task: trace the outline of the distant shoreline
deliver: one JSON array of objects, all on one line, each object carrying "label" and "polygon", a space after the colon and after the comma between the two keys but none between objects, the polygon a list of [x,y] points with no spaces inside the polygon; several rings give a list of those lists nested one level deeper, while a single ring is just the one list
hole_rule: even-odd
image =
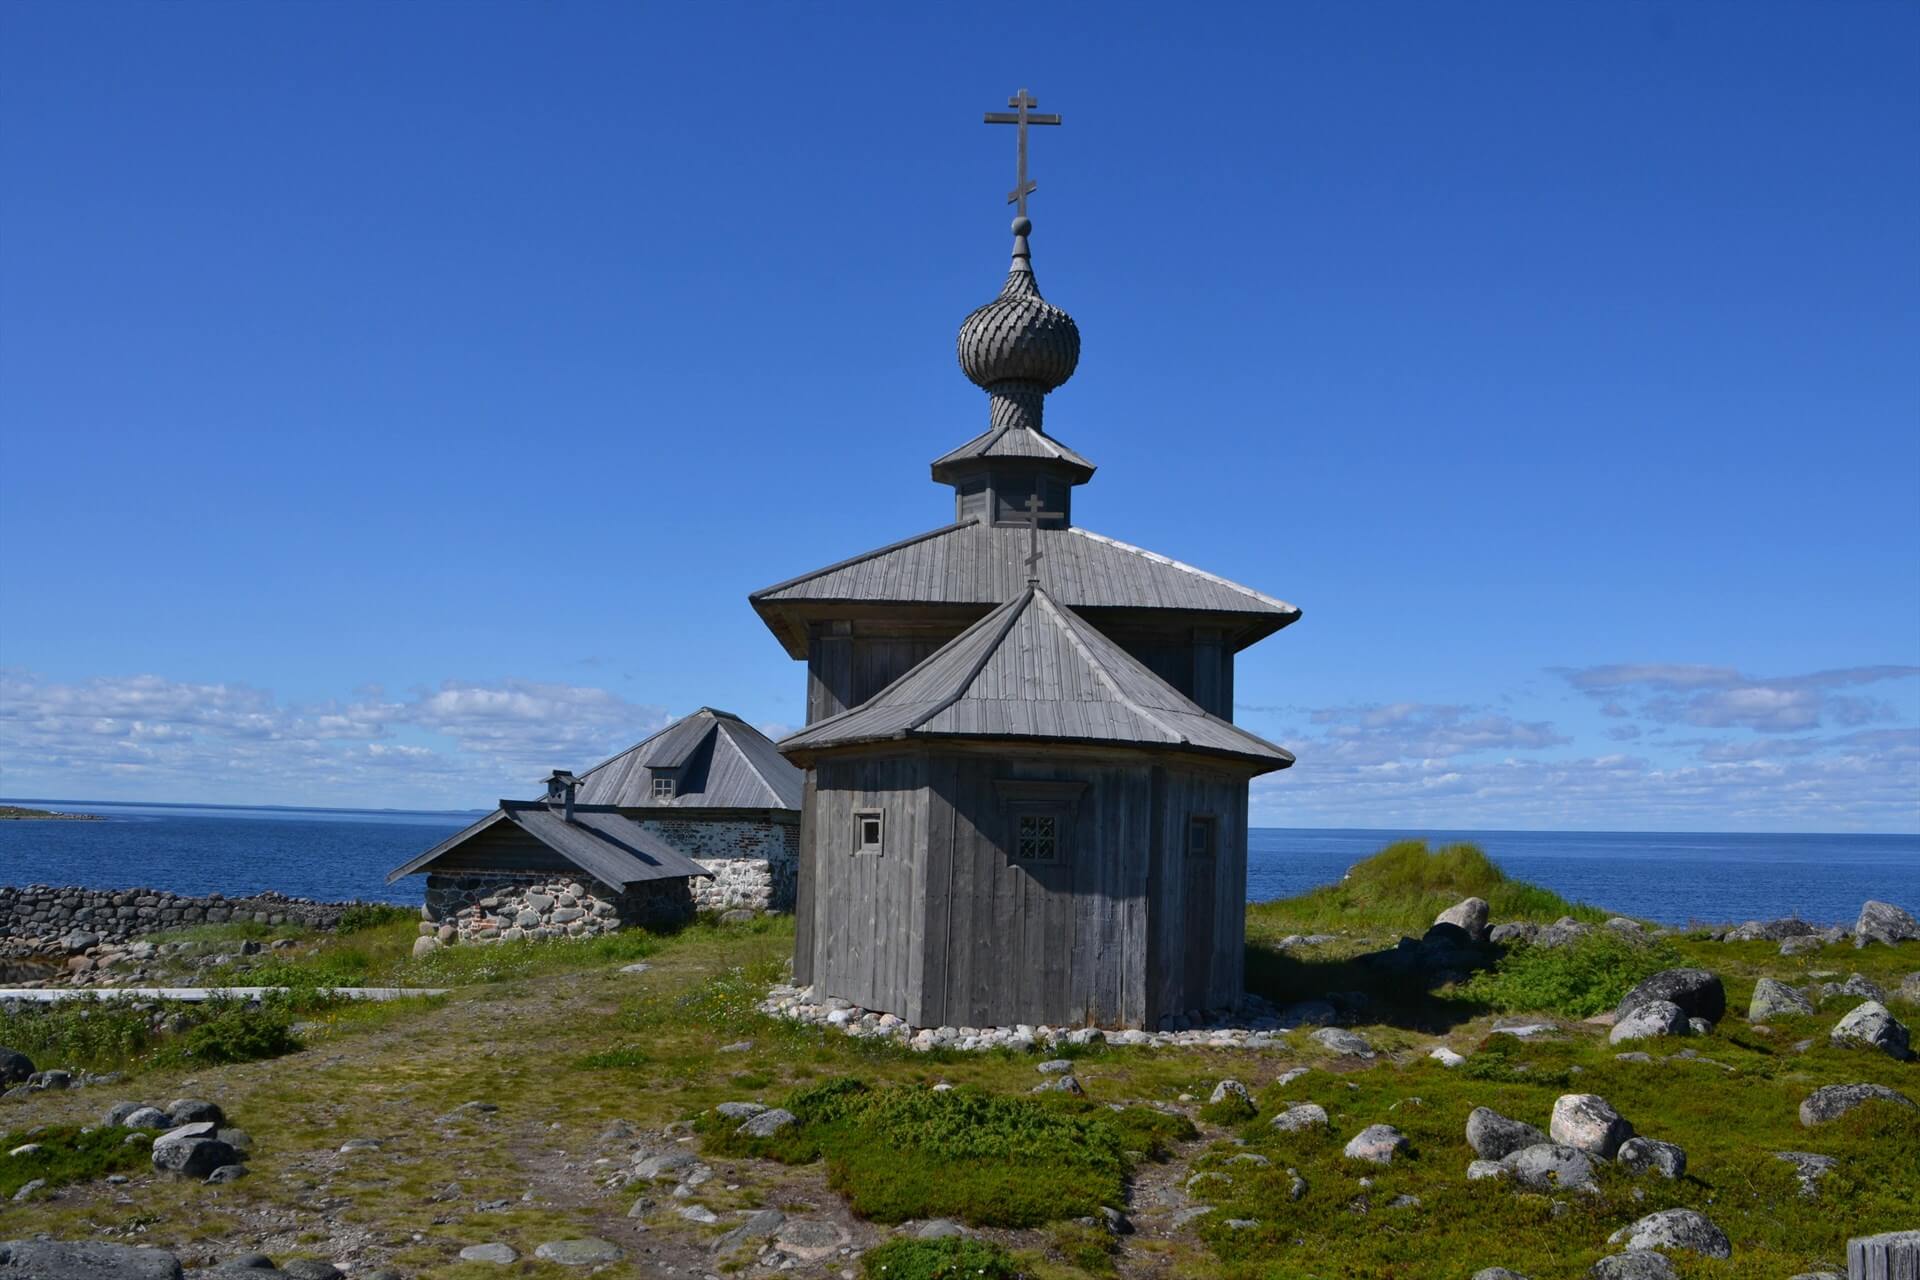
[{"label": "distant shoreline", "polygon": [[101,817],[96,814],[62,812],[23,807],[7,804],[0,804],[0,821],[103,821]]}]

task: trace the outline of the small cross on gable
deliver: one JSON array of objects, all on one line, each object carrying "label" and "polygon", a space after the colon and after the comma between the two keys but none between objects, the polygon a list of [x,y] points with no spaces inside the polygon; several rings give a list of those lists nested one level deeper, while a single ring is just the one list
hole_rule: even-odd
[{"label": "small cross on gable", "polygon": [[1038,542],[1038,534],[1042,520],[1063,518],[1063,512],[1042,509],[1046,506],[1038,494],[1030,495],[1023,508],[1030,529],[1030,550],[1025,560],[1028,570],[1028,582],[1037,583],[1039,579],[1038,567],[1041,559]]}]

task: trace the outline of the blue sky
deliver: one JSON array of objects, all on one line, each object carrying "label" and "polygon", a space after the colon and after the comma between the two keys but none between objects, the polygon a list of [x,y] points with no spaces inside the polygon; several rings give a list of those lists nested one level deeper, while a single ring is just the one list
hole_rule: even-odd
[{"label": "blue sky", "polygon": [[1034,254],[1042,288],[1080,322],[1084,357],[1046,421],[1102,469],[1075,501],[1075,521],[1295,601],[1304,620],[1241,656],[1238,719],[1298,752],[1299,766],[1256,787],[1255,820],[1273,824],[1916,831],[1920,818],[1920,9],[1910,4],[1036,6],[463,4],[13,4],[0,16],[0,793],[72,797],[412,806],[485,805],[558,765],[582,766],[701,703],[788,727],[801,719],[805,679],[745,604],[750,590],[945,521],[952,507],[925,465],[986,424],[986,401],[954,368],[953,331],[1003,276],[1013,131],[979,122],[1024,83],[1067,125],[1035,134]]}]

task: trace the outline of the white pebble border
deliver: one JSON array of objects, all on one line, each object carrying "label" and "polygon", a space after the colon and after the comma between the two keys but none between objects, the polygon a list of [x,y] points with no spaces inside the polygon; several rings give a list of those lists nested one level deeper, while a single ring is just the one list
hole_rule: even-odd
[{"label": "white pebble border", "polygon": [[816,1000],[812,988],[782,984],[772,987],[760,1007],[768,1015],[839,1029],[856,1038],[891,1039],[923,1053],[937,1048],[964,1051],[999,1049],[1025,1050],[1040,1046],[1104,1043],[1162,1048],[1282,1048],[1287,1028],[1304,1024],[1300,1018],[1290,1018],[1260,997],[1248,995],[1241,1009],[1173,1019],[1174,1029],[1155,1031],[1019,1024],[1011,1027],[915,1027],[893,1014],[864,1009],[839,998]]}]

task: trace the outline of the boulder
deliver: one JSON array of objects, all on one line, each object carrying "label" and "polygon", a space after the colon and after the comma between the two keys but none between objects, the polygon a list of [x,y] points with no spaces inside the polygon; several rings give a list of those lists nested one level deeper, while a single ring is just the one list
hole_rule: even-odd
[{"label": "boulder", "polygon": [[111,1106],[104,1115],[101,1122],[106,1127],[125,1126],[129,1117],[143,1110],[151,1110],[145,1104],[131,1101],[122,1101]]},{"label": "boulder", "polygon": [[1656,1001],[1666,1001],[1678,1006],[1687,1017],[1702,1017],[1715,1024],[1724,1016],[1726,1008],[1725,989],[1718,976],[1704,969],[1681,968],[1661,971],[1640,982],[1623,997],[1615,1010],[1617,1019],[1624,1019],[1635,1009]]},{"label": "boulder", "polygon": [[1212,1091],[1209,1100],[1211,1106],[1235,1100],[1244,1103],[1249,1107],[1253,1106],[1253,1100],[1246,1086],[1237,1080],[1227,1079],[1219,1082]]},{"label": "boulder", "polygon": [[1329,1118],[1323,1107],[1312,1102],[1290,1106],[1274,1117],[1270,1127],[1286,1132],[1295,1132],[1312,1129],[1326,1129],[1329,1124]]},{"label": "boulder", "polygon": [[249,1171],[246,1165],[237,1163],[218,1166],[205,1178],[208,1184],[222,1184],[237,1181],[249,1175]]},{"label": "boulder", "polygon": [[1877,1049],[1898,1061],[1905,1061],[1911,1057],[1908,1028],[1894,1018],[1884,1004],[1869,999],[1855,1008],[1841,1019],[1831,1032],[1830,1042],[1835,1048],[1862,1047]]},{"label": "boulder", "polygon": [[10,1048],[0,1047],[0,1088],[9,1087],[27,1080],[36,1073],[35,1065],[26,1055]]},{"label": "boulder", "polygon": [[1346,1144],[1343,1152],[1347,1158],[1385,1165],[1392,1162],[1396,1154],[1405,1151],[1409,1144],[1404,1134],[1392,1126],[1376,1123],[1364,1129]]},{"label": "boulder", "polygon": [[1691,1209],[1676,1208],[1658,1211],[1647,1215],[1609,1237],[1608,1244],[1625,1246],[1628,1250],[1683,1249],[1706,1257],[1727,1258],[1731,1256],[1731,1244],[1724,1232],[1703,1215]]},{"label": "boulder", "polygon": [[[767,1138],[796,1123],[796,1117],[789,1111],[782,1108],[773,1108],[759,1113],[751,1117],[735,1131],[740,1136],[762,1138]],[[1072,1077],[1061,1077],[1068,1080]]]},{"label": "boulder", "polygon": [[1488,940],[1497,945],[1508,945],[1534,941],[1540,932],[1540,926],[1529,922],[1509,922],[1494,926],[1489,930]]},{"label": "boulder", "polygon": [[1913,1108],[1917,1105],[1904,1094],[1885,1086],[1870,1083],[1825,1086],[1816,1090],[1800,1105],[1799,1114],[1802,1125],[1809,1127],[1830,1121],[1867,1102],[1880,1101]]},{"label": "boulder", "polygon": [[1499,1162],[1519,1184],[1531,1190],[1548,1191],[1591,1187],[1594,1183],[1595,1171],[1591,1157],[1584,1151],[1569,1146],[1548,1142],[1534,1145],[1512,1152]]},{"label": "boulder", "polygon": [[1618,1020],[1609,1032],[1609,1042],[1615,1044],[1627,1041],[1658,1037],[1689,1035],[1692,1030],[1688,1016],[1680,1006],[1668,1000],[1653,1000],[1636,1006]]},{"label": "boulder", "polygon": [[1801,1196],[1810,1198],[1818,1195],[1818,1182],[1838,1167],[1838,1161],[1833,1157],[1820,1154],[1803,1152],[1776,1152],[1776,1158],[1793,1164]]},{"label": "boulder", "polygon": [[1907,1004],[1920,1006],[1920,972],[1914,972],[1904,976],[1896,993],[1896,998]]},{"label": "boulder", "polygon": [[225,1122],[224,1114],[219,1106],[209,1101],[198,1099],[183,1098],[175,1100],[165,1109],[175,1126],[204,1122],[208,1122],[217,1127]]},{"label": "boulder", "polygon": [[1630,1252],[1604,1258],[1598,1261],[1587,1273],[1589,1280],[1678,1280],[1678,1274],[1664,1254],[1648,1250],[1635,1250]]},{"label": "boulder", "polygon": [[1621,1144],[1634,1135],[1634,1128],[1600,1096],[1591,1094],[1567,1094],[1555,1100],[1548,1132],[1553,1142],[1576,1148],[1604,1159],[1612,1159]]},{"label": "boulder", "polygon": [[773,1234],[785,1221],[785,1214],[778,1209],[766,1208],[751,1213],[743,1222],[729,1230],[717,1239],[712,1247],[715,1253],[726,1253],[740,1244],[762,1239]]},{"label": "boulder", "polygon": [[1476,1107],[1466,1121],[1466,1140],[1475,1153],[1484,1160],[1497,1161],[1516,1151],[1532,1146],[1549,1143],[1549,1137],[1536,1127],[1507,1117],[1485,1107]]},{"label": "boulder", "polygon": [[1348,1030],[1331,1027],[1323,1027],[1310,1034],[1310,1038],[1331,1051],[1339,1054],[1367,1059],[1375,1058],[1375,1050],[1363,1036]]},{"label": "boulder", "polygon": [[1751,1022],[1762,1022],[1785,1015],[1811,1015],[1816,1011],[1811,1002],[1798,990],[1770,977],[1762,977],[1756,984],[1749,1007],[1748,1017]]},{"label": "boulder", "polygon": [[1529,1280],[1528,1277],[1504,1267],[1495,1266],[1482,1269],[1474,1273],[1472,1280]]},{"label": "boulder", "polygon": [[1460,928],[1474,942],[1486,941],[1488,935],[1489,905],[1485,900],[1477,897],[1469,897],[1440,913],[1435,919],[1434,924],[1448,924]]},{"label": "boulder", "polygon": [[718,1104],[715,1108],[716,1114],[729,1119],[744,1120],[768,1110],[764,1104],[748,1101],[731,1101]]},{"label": "boulder", "polygon": [[188,1138],[156,1141],[151,1154],[151,1164],[157,1171],[203,1180],[213,1173],[214,1169],[239,1162],[240,1156],[228,1144],[212,1137]]},{"label": "boulder", "polygon": [[458,1257],[464,1261],[508,1265],[518,1261],[519,1255],[511,1246],[500,1242],[492,1242],[476,1245],[466,1246],[459,1251]]},{"label": "boulder", "polygon": [[1624,1168],[1636,1173],[1656,1173],[1668,1179],[1678,1179],[1685,1174],[1687,1160],[1684,1150],[1677,1145],[1640,1136],[1635,1136],[1622,1143],[1616,1155],[1617,1162]]},{"label": "boulder", "polygon": [[1877,941],[1891,945],[1905,941],[1920,940],[1920,923],[1910,913],[1891,903],[1871,900],[1864,903],[1854,929],[1856,945]]},{"label": "boulder", "polygon": [[15,1240],[0,1244],[0,1277],[18,1277],[22,1280],[182,1280],[182,1267],[176,1257],[160,1250],[99,1242],[67,1242],[32,1240]]},{"label": "boulder", "polygon": [[294,1280],[337,1280],[343,1273],[333,1263],[318,1259],[292,1259],[280,1268],[281,1274]]},{"label": "boulder", "polygon": [[1442,1066],[1450,1068],[1459,1066],[1466,1062],[1467,1058],[1447,1046],[1441,1045],[1431,1050],[1428,1056],[1431,1060],[1438,1061]]},{"label": "boulder", "polygon": [[1859,973],[1852,973],[1845,981],[1837,983],[1823,983],[1816,990],[1816,1001],[1823,1005],[1830,1000],[1842,999],[1859,1000],[1864,999],[1885,1002],[1888,994],[1881,986]]},{"label": "boulder", "polygon": [[1722,937],[1723,941],[1731,942],[1754,941],[1782,941],[1790,938],[1814,936],[1820,932],[1815,925],[1797,918],[1780,918],[1769,921],[1749,921],[1726,932]]},{"label": "boulder", "polygon": [[625,1252],[617,1245],[604,1239],[589,1237],[545,1242],[536,1247],[534,1257],[564,1266],[596,1266],[620,1261]]}]

